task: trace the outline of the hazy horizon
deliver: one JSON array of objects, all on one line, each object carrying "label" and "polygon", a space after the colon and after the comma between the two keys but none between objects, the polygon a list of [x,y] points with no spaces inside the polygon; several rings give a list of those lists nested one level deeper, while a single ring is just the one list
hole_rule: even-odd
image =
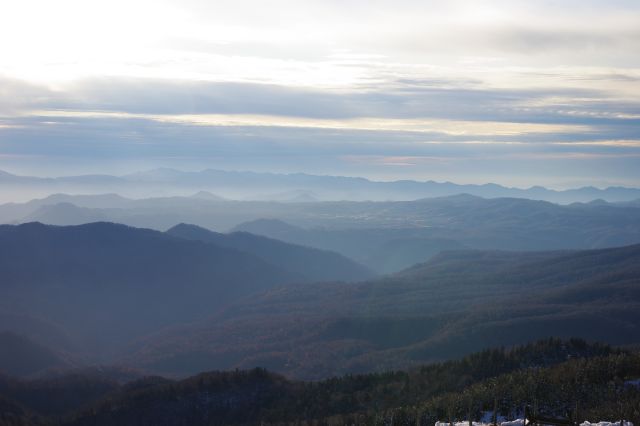
[{"label": "hazy horizon", "polygon": [[563,191],[575,189],[588,188],[604,189],[617,187],[635,189],[640,189],[638,186],[602,183],[601,185],[543,185],[535,183],[528,185],[521,185],[491,181],[442,180],[427,178],[394,178],[372,177],[361,175],[321,173],[313,173],[302,171],[281,172],[275,171],[264,171],[244,169],[231,169],[211,167],[187,169],[175,167],[154,167],[156,168],[130,169],[113,172],[90,171],[86,173],[69,173],[51,174],[43,172],[30,174],[13,172],[8,168],[0,169],[0,171],[19,177],[30,177],[46,179],[62,179],[72,177],[101,176],[124,177],[160,171],[177,172],[181,174],[197,174],[209,171],[218,171],[228,173],[253,174],[259,174],[281,176],[288,176],[303,175],[319,177],[333,177],[363,179],[376,183],[389,183],[407,181],[422,183],[452,184],[461,186],[470,185],[476,186],[491,185],[498,185],[508,189],[519,189],[524,190],[541,187],[553,191]]}]

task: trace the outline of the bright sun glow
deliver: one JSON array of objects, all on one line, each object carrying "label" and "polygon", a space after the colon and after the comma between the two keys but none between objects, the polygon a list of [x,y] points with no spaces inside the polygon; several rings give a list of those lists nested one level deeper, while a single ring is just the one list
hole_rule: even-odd
[{"label": "bright sun glow", "polygon": [[30,80],[43,81],[69,80],[90,75],[103,75],[122,74],[130,67],[154,60],[154,45],[183,24],[181,11],[166,6],[159,2],[144,1],[130,2],[119,0],[102,3],[93,1],[65,0],[55,2],[26,0],[14,3],[0,15],[0,49],[3,53],[0,68],[4,73]]}]

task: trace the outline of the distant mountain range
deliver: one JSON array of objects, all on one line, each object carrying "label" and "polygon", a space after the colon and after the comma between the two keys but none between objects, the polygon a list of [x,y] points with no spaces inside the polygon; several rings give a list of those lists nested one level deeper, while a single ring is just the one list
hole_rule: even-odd
[{"label": "distant mountain range", "polygon": [[[624,207],[607,203],[560,205],[547,202],[512,198],[484,199],[467,194],[408,202],[350,203],[318,203],[313,210],[324,226],[306,227],[295,226],[278,219],[259,219],[238,225],[232,229],[267,236],[288,242],[336,251],[354,259],[380,272],[394,272],[425,260],[441,251],[465,248],[513,250],[540,250],[602,248],[640,243],[640,209],[634,206]],[[331,225],[329,217],[340,224]]]},{"label": "distant mountain range", "polygon": [[600,199],[610,202],[622,202],[640,199],[640,188],[612,187],[605,188],[585,187],[559,191],[537,186],[525,189],[506,187],[491,183],[480,185],[469,184],[465,185],[446,182],[404,180],[388,182],[373,181],[359,177],[320,176],[301,173],[289,174],[263,173],[215,170],[209,169],[197,172],[187,172],[171,169],[155,169],[121,176],[92,175],[46,178],[14,175],[6,172],[0,172],[0,187],[9,193],[19,191],[23,200],[24,194],[32,194],[31,198],[57,192],[101,193],[113,192],[132,197],[180,195],[191,192],[210,192],[217,195],[213,199],[222,196],[226,198],[299,202],[308,202],[334,200],[413,200],[421,198],[439,197],[465,193],[486,198],[509,197],[543,200],[560,203],[585,202]]},{"label": "distant mountain range", "polygon": [[[452,250],[470,248],[463,242],[457,241],[447,236],[447,231],[430,228],[391,228],[387,227],[362,229],[356,228],[345,229],[305,228],[294,226],[277,219],[260,219],[243,223],[235,227],[233,231],[247,232],[256,235],[262,235],[292,243],[335,251],[358,261],[379,273],[392,273],[424,261],[444,250]],[[449,229],[453,238],[461,236]]]},{"label": "distant mountain range", "polygon": [[352,259],[379,273],[395,272],[427,259],[441,251],[467,248],[517,250],[583,249],[610,247],[640,243],[640,206],[633,202],[613,203],[602,201],[564,205],[518,198],[502,198],[486,199],[466,194],[409,201],[383,202],[341,202],[287,203],[268,201],[244,201],[222,200],[209,195],[151,198],[135,200],[112,194],[98,195],[55,195],[21,204],[12,203],[0,205],[0,221],[11,223],[37,222],[65,226],[101,221],[123,223],[131,226],[166,230],[180,223],[190,223],[209,230],[243,231],[298,245],[332,251]]}]

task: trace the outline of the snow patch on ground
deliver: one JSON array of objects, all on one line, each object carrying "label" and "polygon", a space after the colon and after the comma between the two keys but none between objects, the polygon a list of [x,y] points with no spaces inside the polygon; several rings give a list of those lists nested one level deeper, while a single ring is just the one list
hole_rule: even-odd
[{"label": "snow patch on ground", "polygon": [[[625,421],[623,425],[621,425],[621,421],[613,422],[604,421],[594,422],[590,422],[586,421],[582,423],[579,426],[634,426],[633,422]],[[503,419],[499,419],[498,424],[500,426],[524,426],[524,419],[519,419],[508,421],[499,421]],[[455,422],[451,423],[447,422],[436,422],[434,426],[469,426],[469,421],[463,421],[461,422]],[[488,422],[472,422],[472,426],[492,426],[492,423]]]},{"label": "snow patch on ground", "polygon": [[[498,426],[524,426],[524,422],[523,419],[518,419],[510,421],[506,421],[506,420],[502,418],[498,418]],[[455,422],[451,423],[447,422],[436,422],[434,426],[469,426],[469,421],[463,421],[461,422]],[[492,426],[492,423],[488,422],[472,422],[472,426]]]},{"label": "snow patch on ground", "polygon": [[[491,410],[487,411],[483,411],[481,416],[480,423],[487,425],[488,424],[492,424],[492,423],[494,412]],[[499,425],[500,423],[510,421],[505,417],[498,414],[496,416],[497,422]],[[523,415],[522,414],[521,412],[516,412],[515,416]]]},{"label": "snow patch on ground", "polygon": [[[621,426],[621,421],[615,422],[611,422],[603,421],[591,423],[591,422],[586,421],[580,424],[580,426]],[[633,423],[628,421],[624,421],[624,423],[622,426],[633,426]]]}]

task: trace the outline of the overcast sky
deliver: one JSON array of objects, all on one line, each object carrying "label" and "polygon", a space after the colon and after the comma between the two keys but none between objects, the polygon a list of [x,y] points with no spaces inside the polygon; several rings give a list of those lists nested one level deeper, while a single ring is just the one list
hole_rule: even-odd
[{"label": "overcast sky", "polygon": [[495,182],[515,186],[543,185],[558,188],[586,185],[640,186],[640,2],[619,0],[505,1],[255,0],[153,0],[22,0],[3,3],[0,15],[0,169],[20,174],[59,175],[90,173],[122,173],[162,166],[188,170],[210,168],[364,176],[376,179],[446,180],[463,183]]}]

